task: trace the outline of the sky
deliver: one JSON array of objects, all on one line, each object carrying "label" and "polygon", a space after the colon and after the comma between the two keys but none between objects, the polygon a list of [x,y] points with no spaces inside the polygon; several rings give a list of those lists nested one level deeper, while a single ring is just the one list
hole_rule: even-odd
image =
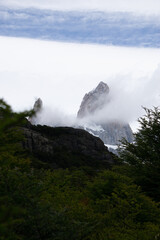
[{"label": "sky", "polygon": [[94,11],[92,10],[108,11],[112,11],[118,12],[116,11],[129,12],[135,12],[141,14],[160,14],[160,11],[159,0],[136,0],[132,1],[126,0],[88,0],[90,1],[83,0],[79,1],[79,0],[30,0],[1,0],[1,5],[3,6],[15,8],[31,8],[29,7],[40,9],[48,9],[64,11],[69,10],[89,10]]},{"label": "sky", "polygon": [[88,1],[68,0],[0,0],[0,96],[4,98],[17,111],[31,108],[35,100],[40,96],[45,106],[45,113],[41,118],[42,122],[55,125],[60,124],[71,124],[78,110],[84,94],[96,87],[100,81],[104,81],[109,85],[113,100],[112,104],[104,112],[97,117],[103,119],[107,116],[128,121],[135,128],[135,121],[144,113],[142,106],[149,107],[158,106],[160,102],[160,0],[141,0],[137,1],[121,0],[92,0]]},{"label": "sky", "polygon": [[70,11],[59,10],[27,8],[8,8],[4,7],[0,7],[0,34],[4,36],[17,37],[32,38],[46,40],[67,42],[101,44],[121,46],[152,47],[160,47],[160,16],[156,14],[148,15],[139,15],[135,12],[131,12],[99,11],[101,10],[92,11],[89,8],[84,11],[80,10]]}]

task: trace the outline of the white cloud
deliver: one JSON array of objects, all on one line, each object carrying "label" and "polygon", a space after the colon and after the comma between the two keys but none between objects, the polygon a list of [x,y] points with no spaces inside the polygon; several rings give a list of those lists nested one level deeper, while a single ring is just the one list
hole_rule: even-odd
[{"label": "white cloud", "polygon": [[110,11],[133,12],[137,14],[160,14],[160,1],[158,0],[136,0],[132,1],[126,0],[92,0],[88,1],[84,0],[34,0],[1,0],[0,6],[4,6],[18,8],[27,8],[31,7],[43,9],[62,10],[91,10]]},{"label": "white cloud", "polygon": [[54,126],[76,126],[77,124],[77,122],[76,115],[73,115],[65,114],[64,111],[62,111],[55,107],[56,108],[54,108],[44,105],[41,112],[37,114],[36,118],[35,119],[35,123],[43,125]]},{"label": "white cloud", "polygon": [[109,120],[118,119],[122,121],[132,122],[132,121],[137,119],[145,113],[142,107],[154,108],[152,106],[160,106],[160,65],[151,76],[149,76],[134,78],[130,75],[117,76],[112,80],[110,92],[110,101],[103,109],[96,112],[94,116],[90,117],[95,120],[93,121],[100,122],[105,122]]},{"label": "white cloud", "polygon": [[150,107],[159,105],[160,101],[160,67],[157,66],[160,64],[160,49],[131,48],[81,44],[63,43],[24,39],[0,37],[0,96],[4,98],[15,110],[21,110],[28,109],[32,107],[36,97],[41,97],[46,107],[45,114],[41,117],[41,121],[48,122],[52,121],[56,125],[59,121],[63,126],[67,121],[67,124],[75,122],[73,118],[68,115],[76,115],[84,94],[95,88],[100,81],[104,81],[109,85],[113,99],[112,105],[106,111],[110,116],[114,117],[123,118],[131,122],[133,122],[144,113],[141,106]]}]

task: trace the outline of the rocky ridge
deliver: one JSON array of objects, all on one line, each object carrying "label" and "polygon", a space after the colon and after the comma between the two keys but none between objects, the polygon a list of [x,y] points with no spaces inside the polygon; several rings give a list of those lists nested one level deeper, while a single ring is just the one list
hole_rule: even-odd
[{"label": "rocky ridge", "polygon": [[69,127],[51,127],[38,125],[36,126],[28,122],[25,126],[21,127],[24,137],[23,143],[22,144],[24,149],[31,155],[40,161],[43,166],[45,165],[51,167],[52,169],[61,168],[77,167],[84,166],[88,166],[96,168],[110,168],[115,162],[113,155],[108,150],[108,149],[100,139],[90,134],[86,131],[81,129],[77,129]]}]

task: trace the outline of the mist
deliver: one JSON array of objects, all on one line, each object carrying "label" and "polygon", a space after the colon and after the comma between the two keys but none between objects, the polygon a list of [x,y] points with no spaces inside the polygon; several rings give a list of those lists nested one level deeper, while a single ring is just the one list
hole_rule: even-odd
[{"label": "mist", "polygon": [[102,109],[98,111],[94,114],[93,118],[95,122],[104,122],[112,120],[119,120],[123,122],[131,122],[143,115],[144,111],[143,107],[152,108],[155,106],[158,107],[160,106],[160,65],[151,76],[146,76],[139,78],[134,78],[130,75],[125,76],[118,76],[112,79],[112,82],[110,86],[110,92],[109,94],[110,100]]},{"label": "mist", "polygon": [[77,126],[78,121],[77,123],[76,115],[70,115],[62,111],[57,108],[52,108],[48,106],[43,106],[40,112],[36,114],[35,119],[35,124],[45,125],[50,126],[58,127],[59,126],[69,126],[69,127],[73,126]]},{"label": "mist", "polygon": [[152,108],[154,106],[159,106],[160,100],[160,83],[159,79],[160,73],[160,49],[152,48],[141,48],[119,47],[101,45],[81,44],[52,42],[28,39],[0,37],[0,96],[4,98],[12,107],[16,111],[20,111],[32,108],[35,100],[38,96],[42,99],[44,106],[43,111],[38,116],[37,123],[53,126],[74,126],[81,124],[76,119],[76,115],[78,111],[84,95],[96,87],[100,81],[107,83],[110,89],[110,95],[111,101],[100,111],[95,114],[90,121],[106,121],[109,119],[118,119],[129,123],[134,127],[138,118],[144,114],[142,107]]},{"label": "mist", "polygon": [[[112,121],[116,121],[124,123],[130,123],[133,131],[136,131],[138,124],[136,121],[137,119],[145,114],[144,107],[153,108],[154,106],[159,107],[160,105],[160,65],[151,76],[148,76],[141,78],[134,79],[131,75],[123,75],[112,78],[109,95],[107,95],[106,104],[101,109],[97,110],[92,114],[82,119],[77,118],[77,114],[71,115],[68,114],[55,108],[51,109],[50,107],[44,106],[41,112],[37,116],[37,124],[43,124],[51,126],[64,126],[77,127],[82,126],[86,128],[90,128],[94,129],[103,124]],[[100,97],[99,102],[101,106],[102,100]]]}]

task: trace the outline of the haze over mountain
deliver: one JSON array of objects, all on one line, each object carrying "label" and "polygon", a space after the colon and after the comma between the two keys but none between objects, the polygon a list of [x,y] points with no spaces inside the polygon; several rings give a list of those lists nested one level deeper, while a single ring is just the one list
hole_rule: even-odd
[{"label": "haze over mountain", "polygon": [[27,39],[0,37],[0,63],[1,61],[0,70],[0,95],[17,111],[21,111],[32,108],[34,102],[37,97],[41,97],[43,101],[45,114],[41,118],[42,122],[49,125],[54,123],[55,126],[64,125],[62,126],[73,124],[78,109],[84,95],[96,86],[101,81],[106,82],[112,90],[110,93],[114,98],[112,105],[108,110],[108,116],[130,122],[132,127],[136,128],[135,123],[138,117],[142,116],[144,113],[142,106],[149,107],[158,106],[160,101],[160,80],[159,82],[160,69],[158,65],[160,62],[160,49],[128,48],[109,46],[105,46],[51,42]]}]

